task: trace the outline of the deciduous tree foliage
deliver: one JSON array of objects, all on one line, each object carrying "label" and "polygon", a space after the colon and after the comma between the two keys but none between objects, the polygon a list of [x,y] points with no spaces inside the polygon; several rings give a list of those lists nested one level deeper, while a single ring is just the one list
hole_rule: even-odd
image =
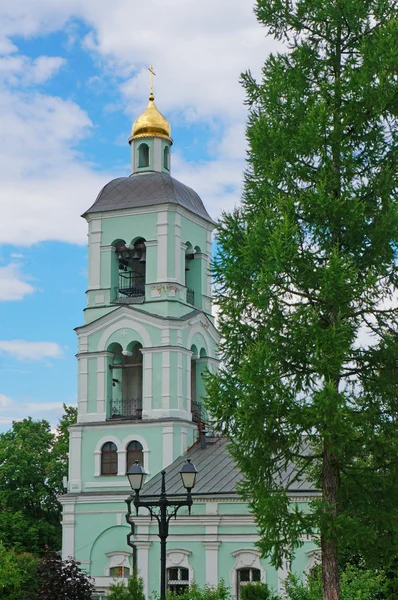
[{"label": "deciduous tree foliage", "polygon": [[[248,73],[242,75],[249,109],[247,133],[249,148],[242,206],[231,214],[224,214],[218,227],[218,253],[213,266],[222,340],[220,372],[208,378],[209,408],[216,422],[231,439],[231,451],[245,475],[244,493],[250,498],[261,536],[261,549],[277,565],[300,545],[302,536],[319,530],[322,553],[324,599],[339,599],[338,552],[346,546],[369,561],[397,553],[398,440],[397,435],[398,396],[397,277],[398,216],[397,201],[398,33],[397,2],[389,0],[257,0],[256,15],[268,33],[281,40],[287,50],[267,57],[259,83]],[[321,491],[321,500],[313,502],[308,513],[290,504],[286,489],[277,476],[293,462],[297,468],[296,477],[304,477]]]},{"label": "deciduous tree foliage", "polygon": [[76,408],[64,406],[65,413],[60,422],[57,434],[53,435],[48,421],[33,421],[30,417],[18,422],[14,422],[10,430],[0,435],[0,539],[6,547],[39,555],[47,547],[58,550],[61,546],[61,507],[57,497],[63,492],[62,477],[67,474],[67,429],[76,419]]},{"label": "deciduous tree foliage", "polygon": [[0,541],[0,597],[9,600],[24,600],[29,597],[33,598],[37,588],[37,581],[36,572],[38,561],[32,554],[24,553],[19,554],[9,549],[6,549]]},{"label": "deciduous tree foliage", "polygon": [[84,572],[80,568],[80,564],[71,558],[63,561],[59,553],[55,552],[47,552],[43,557],[39,565],[38,570],[39,586],[37,594],[37,600],[91,600],[94,585],[92,579]]}]

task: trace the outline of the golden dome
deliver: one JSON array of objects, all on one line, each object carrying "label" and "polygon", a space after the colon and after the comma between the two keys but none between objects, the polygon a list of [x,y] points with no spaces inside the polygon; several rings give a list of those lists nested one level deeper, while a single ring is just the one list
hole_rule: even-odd
[{"label": "golden dome", "polygon": [[132,129],[132,135],[129,140],[129,142],[134,139],[142,137],[154,136],[164,138],[171,141],[170,134],[171,136],[171,127],[168,121],[158,110],[154,102],[154,95],[151,93],[149,97],[149,102],[147,107],[141,115],[134,121]]}]

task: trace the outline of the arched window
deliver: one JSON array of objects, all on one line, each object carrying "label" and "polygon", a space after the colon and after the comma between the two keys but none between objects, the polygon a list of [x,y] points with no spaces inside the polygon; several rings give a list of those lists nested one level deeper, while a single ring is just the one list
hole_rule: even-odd
[{"label": "arched window", "polygon": [[170,169],[170,151],[168,146],[165,146],[164,151],[164,168],[168,170]]},{"label": "arched window", "polygon": [[245,585],[249,583],[256,582],[261,582],[261,571],[256,568],[242,568],[237,571],[237,600],[241,599],[241,588]]},{"label": "arched window", "polygon": [[149,165],[149,146],[145,143],[141,143],[138,149],[138,167],[148,167]]},{"label": "arched window", "polygon": [[172,567],[167,569],[167,588],[173,593],[177,595],[182,594],[186,590],[189,585],[189,572],[188,568],[182,567]]},{"label": "arched window", "polygon": [[101,475],[117,475],[118,471],[117,446],[112,442],[107,442],[102,446],[101,453]]},{"label": "arched window", "polygon": [[140,442],[136,441],[133,441],[128,444],[126,451],[126,472],[132,466],[137,460],[141,466],[144,466],[143,452],[143,448]]}]

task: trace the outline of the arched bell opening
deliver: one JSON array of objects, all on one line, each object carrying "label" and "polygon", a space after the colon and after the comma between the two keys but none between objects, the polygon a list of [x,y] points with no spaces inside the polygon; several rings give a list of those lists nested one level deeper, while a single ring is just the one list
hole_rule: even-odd
[{"label": "arched bell opening", "polygon": [[150,160],[150,151],[149,147],[147,143],[144,142],[139,145],[138,150],[138,168],[144,168],[149,166]]},{"label": "arched bell opening", "polygon": [[118,343],[109,345],[108,352],[113,354],[109,368],[111,373],[112,389],[110,404],[110,419],[131,419],[136,420],[142,418],[142,414],[143,368],[142,367],[143,359],[141,351],[142,345],[137,342],[131,342],[124,351]]},{"label": "arched bell opening", "polygon": [[168,146],[165,146],[163,152],[163,168],[168,171],[170,170],[170,150]]},{"label": "arched bell opening", "polygon": [[115,246],[115,254],[118,266],[118,292],[117,296],[120,298],[141,298],[145,296],[146,270],[146,254],[145,239],[141,237],[137,237],[133,243],[127,244],[123,242]]},{"label": "arched bell opening", "polygon": [[194,280],[193,263],[194,259],[195,251],[191,243],[188,241],[186,242],[185,259],[185,284],[187,289],[186,298],[188,304],[195,305],[195,291],[194,286],[195,282]]}]

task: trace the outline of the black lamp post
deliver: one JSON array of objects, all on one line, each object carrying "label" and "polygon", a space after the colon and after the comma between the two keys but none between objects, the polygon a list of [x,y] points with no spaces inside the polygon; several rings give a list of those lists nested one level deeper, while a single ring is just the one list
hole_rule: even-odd
[{"label": "black lamp post", "polygon": [[141,498],[139,493],[144,483],[147,474],[138,461],[128,470],[127,474],[131,487],[134,492],[126,501],[128,508],[128,512],[126,516],[127,522],[130,523],[132,530],[127,539],[131,541],[131,536],[134,532],[134,524],[131,520],[131,502],[135,506],[137,516],[139,507],[147,508],[151,516],[157,519],[161,549],[161,563],[160,600],[165,600],[166,596],[166,542],[169,531],[169,522],[172,517],[176,517],[178,510],[182,507],[188,507],[189,513],[190,514],[193,501],[191,491],[195,484],[197,469],[190,459],[187,459],[180,470],[182,482],[187,492],[186,500],[182,501],[173,500],[169,500],[166,495],[165,478],[165,471],[160,472],[162,476],[161,487],[161,494],[154,499],[152,495],[150,496],[151,500],[145,500],[145,495]]}]

